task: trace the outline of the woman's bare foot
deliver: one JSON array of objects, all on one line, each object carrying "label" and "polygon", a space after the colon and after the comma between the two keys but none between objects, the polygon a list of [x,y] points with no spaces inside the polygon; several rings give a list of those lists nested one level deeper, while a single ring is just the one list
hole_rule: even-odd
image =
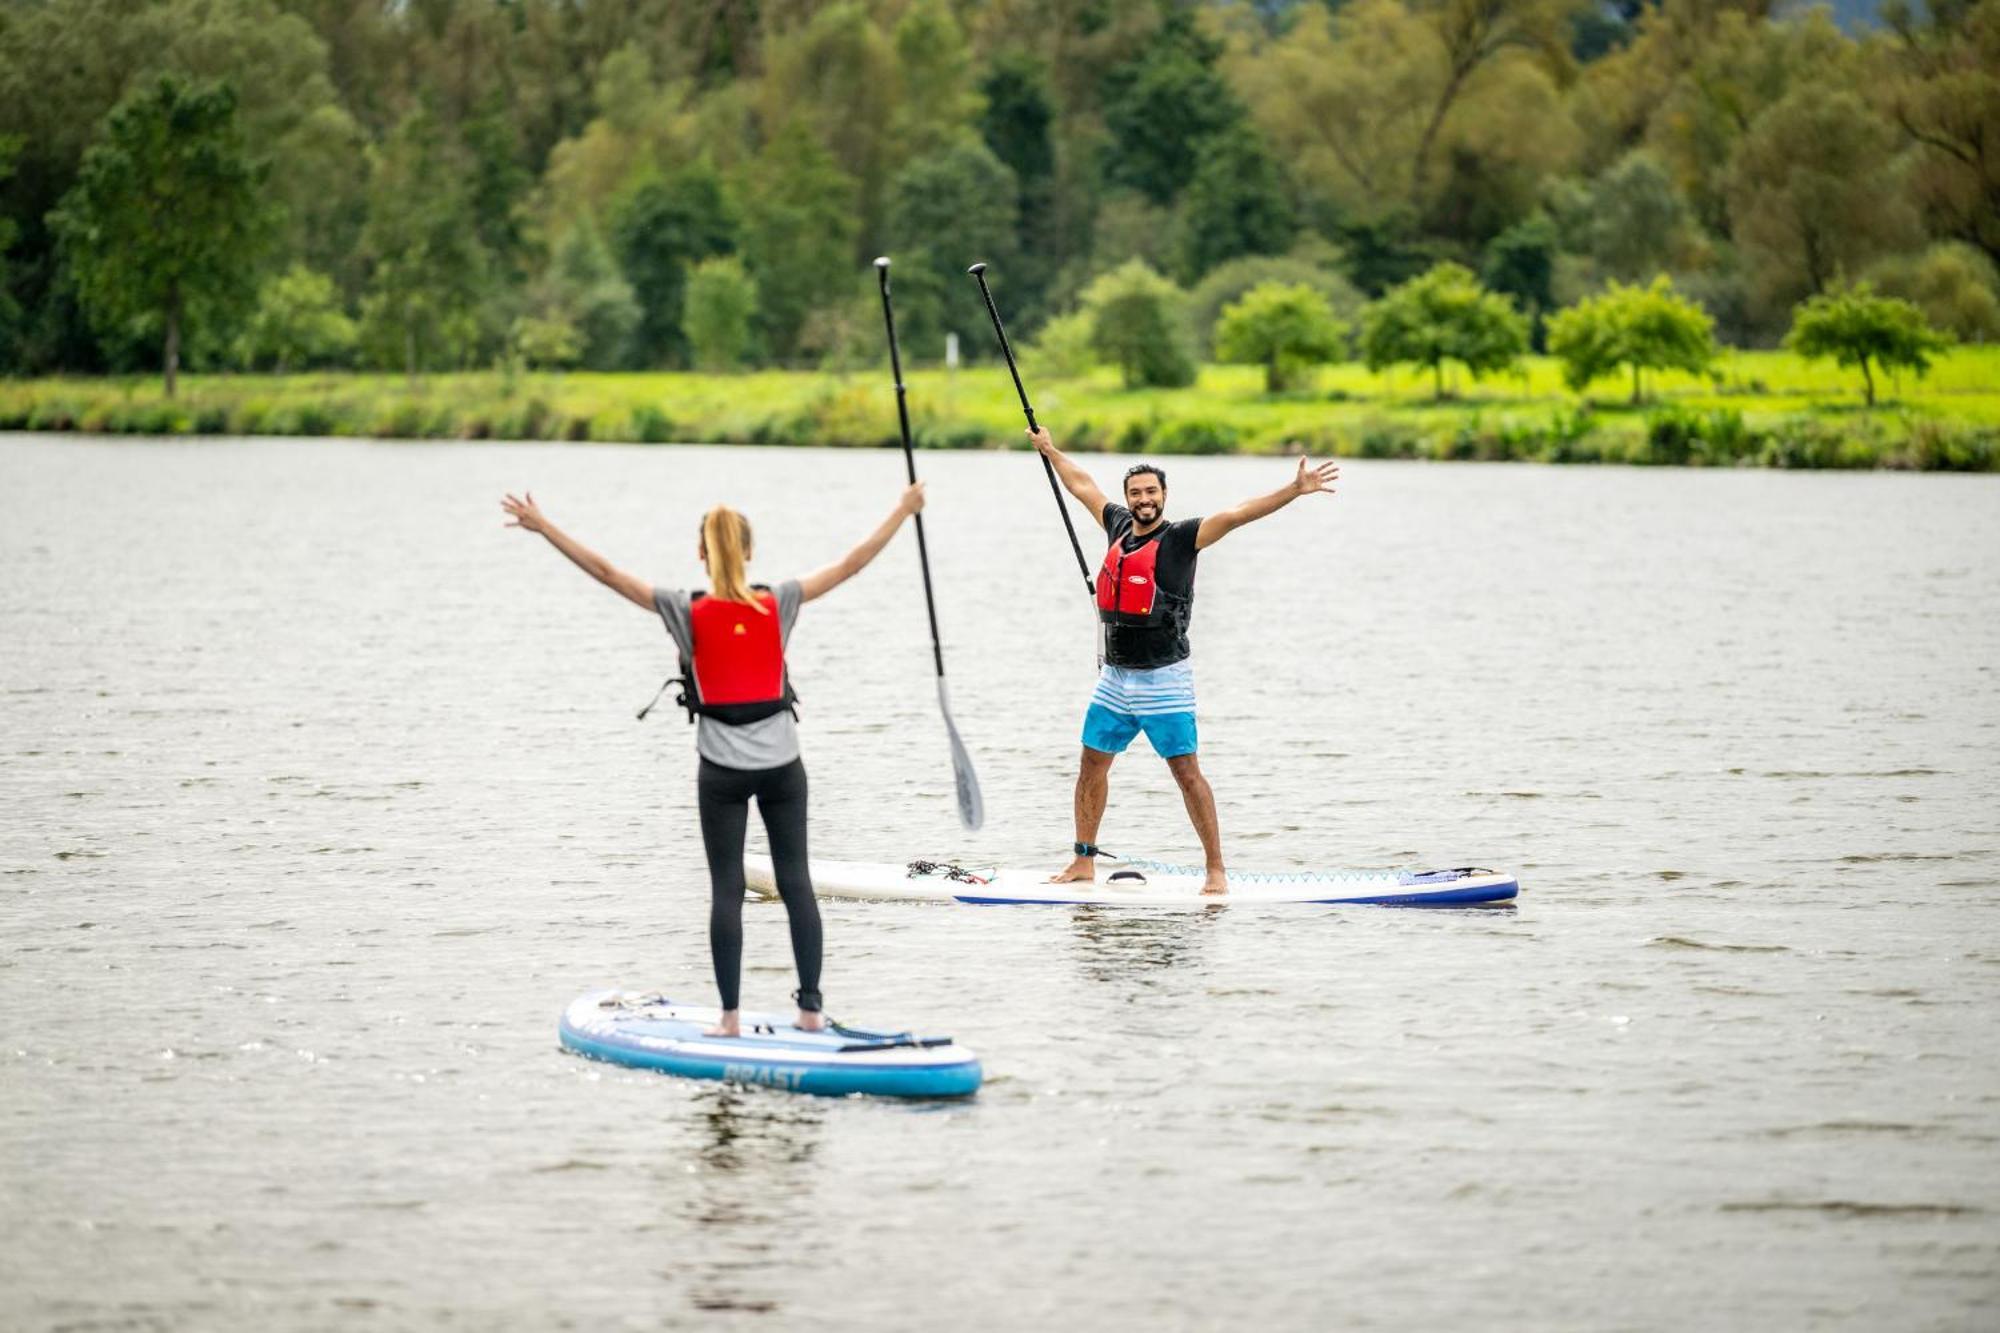
[{"label": "woman's bare foot", "polygon": [[728,1010],[721,1013],[718,1025],[705,1031],[704,1035],[712,1037],[737,1038],[741,1037],[740,1022],[740,1010]]},{"label": "woman's bare foot", "polygon": [[1207,870],[1203,886],[1201,890],[1201,895],[1225,895],[1228,890],[1226,872],[1221,868],[1211,868]]},{"label": "woman's bare foot", "polygon": [[1049,882],[1054,883],[1094,882],[1094,858],[1080,856],[1075,858],[1067,868],[1051,876]]},{"label": "woman's bare foot", "polygon": [[800,1009],[795,1025],[798,1030],[812,1032],[824,1031],[826,1025],[824,1014],[814,1011],[807,1011]]}]

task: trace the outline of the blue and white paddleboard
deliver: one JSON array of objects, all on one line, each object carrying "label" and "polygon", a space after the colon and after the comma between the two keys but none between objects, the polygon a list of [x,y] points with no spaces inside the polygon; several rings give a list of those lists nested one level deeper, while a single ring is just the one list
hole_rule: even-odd
[{"label": "blue and white paddleboard", "polygon": [[676,1003],[656,993],[599,990],[582,995],[567,1007],[558,1026],[562,1046],[588,1058],[691,1078],[759,1085],[811,1094],[842,1096],[856,1093],[913,1098],[968,1097],[979,1089],[983,1072],[977,1055],[947,1038],[862,1030],[836,1025],[809,1033],[794,1027],[790,1016],[745,1011],[740,1017],[744,1036],[730,1039],[703,1035],[720,1020],[717,1008]]},{"label": "blue and white paddleboard", "polygon": [[[1148,908],[1288,904],[1454,907],[1504,903],[1514,899],[1520,890],[1514,875],[1470,868],[1426,871],[1372,870],[1275,872],[1231,871],[1227,894],[1201,895],[1201,868],[1127,859],[1100,862],[1095,883],[1049,884],[1049,870],[1010,869],[971,861],[916,860],[900,864],[813,860],[810,870],[816,892],[825,897],[909,901],[953,901],[971,904],[1114,906]],[[769,857],[749,854],[744,861],[750,890],[769,897],[777,892]]]}]

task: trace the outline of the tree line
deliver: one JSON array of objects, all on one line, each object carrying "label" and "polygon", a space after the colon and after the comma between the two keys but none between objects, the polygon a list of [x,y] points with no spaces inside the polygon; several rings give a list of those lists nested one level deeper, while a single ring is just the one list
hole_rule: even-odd
[{"label": "tree line", "polygon": [[1161,0],[837,0],[440,0],[380,5],[317,0],[51,0],[0,9],[0,369],[12,374],[166,368],[360,366],[420,372],[500,363],[594,369],[837,364],[875,355],[867,259],[892,252],[910,354],[936,360],[951,332],[984,355],[984,314],[964,265],[988,260],[998,299],[1045,358],[1113,362],[1135,383],[1175,382],[1199,355],[1264,363],[1274,391],[1353,341],[1370,364],[1456,362],[1482,374],[1530,346],[1554,351],[1583,379],[1700,363],[1713,342],[1831,348],[1803,329],[1831,310],[1884,346],[1921,358],[1940,338],[2000,338],[2000,0],[1891,1],[1879,26],[1850,35],[1819,10],[1778,14],[1764,0],[1368,0],[1190,4]]}]

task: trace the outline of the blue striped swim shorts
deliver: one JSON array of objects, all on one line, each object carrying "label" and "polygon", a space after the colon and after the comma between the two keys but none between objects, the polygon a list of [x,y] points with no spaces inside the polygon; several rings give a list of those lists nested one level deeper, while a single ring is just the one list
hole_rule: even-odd
[{"label": "blue striped swim shorts", "polygon": [[1185,660],[1161,668],[1135,669],[1106,664],[1102,666],[1083,724],[1082,743],[1089,748],[1111,754],[1122,753],[1142,730],[1162,759],[1193,753],[1197,750],[1194,681],[1191,663]]}]

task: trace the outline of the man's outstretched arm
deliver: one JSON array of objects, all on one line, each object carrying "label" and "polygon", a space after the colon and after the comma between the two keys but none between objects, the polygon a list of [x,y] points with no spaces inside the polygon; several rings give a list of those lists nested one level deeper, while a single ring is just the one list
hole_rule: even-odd
[{"label": "man's outstretched arm", "polygon": [[1294,480],[1272,493],[1245,501],[1230,509],[1205,517],[1197,530],[1196,547],[1198,551],[1212,545],[1233,530],[1275,512],[1300,496],[1317,492],[1333,493],[1339,470],[1336,464],[1329,462],[1314,467],[1302,456]]},{"label": "man's outstretched arm", "polygon": [[1051,463],[1063,485],[1081,506],[1086,508],[1093,522],[1103,525],[1106,498],[1088,472],[1055,447],[1046,428],[1039,427],[1027,433],[1035,447]]}]

